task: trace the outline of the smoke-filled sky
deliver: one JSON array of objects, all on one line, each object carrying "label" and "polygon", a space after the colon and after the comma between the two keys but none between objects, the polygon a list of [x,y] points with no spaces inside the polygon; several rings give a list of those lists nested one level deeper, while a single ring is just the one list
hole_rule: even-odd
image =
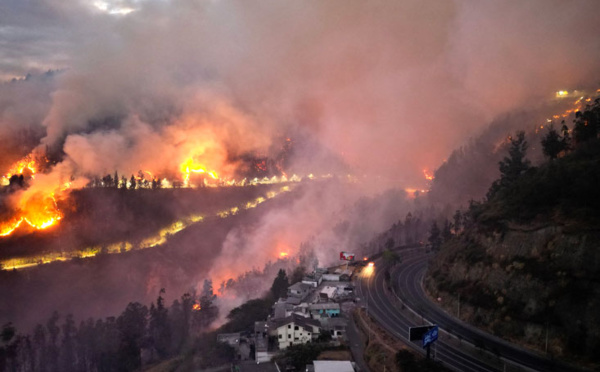
[{"label": "smoke-filled sky", "polygon": [[67,171],[87,174],[144,169],[153,164],[155,170],[172,169],[196,144],[188,138],[202,138],[203,157],[222,172],[228,174],[227,154],[267,149],[274,138],[299,129],[314,135],[324,147],[351,165],[356,173],[382,176],[409,187],[423,182],[422,168],[435,169],[445,157],[499,113],[552,97],[555,91],[597,84],[600,52],[600,1],[425,1],[415,0],[381,1],[177,0],[3,0],[0,4],[0,79],[7,80],[50,70],[62,70],[51,79],[0,85],[0,134],[6,142],[19,126],[46,129],[39,141],[45,147],[64,150]]}]

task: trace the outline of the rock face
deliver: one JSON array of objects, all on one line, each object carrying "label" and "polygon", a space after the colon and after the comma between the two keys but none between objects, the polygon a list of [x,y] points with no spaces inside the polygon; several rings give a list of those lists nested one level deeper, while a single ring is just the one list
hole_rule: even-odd
[{"label": "rock face", "polygon": [[460,294],[460,318],[505,338],[545,352],[548,335],[548,353],[556,357],[583,358],[592,361],[600,361],[600,231],[577,231],[554,225],[540,227],[509,225],[504,232],[487,235],[476,232],[466,232],[446,243],[431,263],[426,278],[426,286],[432,296],[441,297],[449,312],[456,315],[459,307],[458,298]]}]

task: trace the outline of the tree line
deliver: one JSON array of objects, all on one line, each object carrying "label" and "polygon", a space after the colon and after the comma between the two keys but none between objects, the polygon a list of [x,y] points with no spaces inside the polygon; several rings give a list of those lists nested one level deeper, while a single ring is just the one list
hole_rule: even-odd
[{"label": "tree line", "polygon": [[136,302],[131,302],[118,317],[110,317],[96,320],[92,318],[82,321],[77,325],[73,316],[69,314],[63,318],[55,311],[44,324],[38,324],[34,329],[32,334],[18,334],[14,326],[10,323],[4,325],[0,334],[0,371],[17,371],[21,372],[40,371],[46,372],[81,371],[101,372],[106,371],[130,371],[139,370],[143,364],[158,362],[180,353],[194,343],[197,335],[208,328],[218,315],[218,309],[214,304],[215,296],[210,279],[206,280],[201,293],[197,295],[194,291],[184,294],[167,308],[164,298],[165,290],[161,289],[157,298],[149,307]]}]

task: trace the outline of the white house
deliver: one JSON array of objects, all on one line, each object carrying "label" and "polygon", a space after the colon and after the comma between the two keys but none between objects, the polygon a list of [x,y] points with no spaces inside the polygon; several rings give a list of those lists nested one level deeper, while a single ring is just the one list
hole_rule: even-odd
[{"label": "white house", "polygon": [[306,318],[292,313],[292,315],[282,320],[278,320],[276,323],[277,335],[279,345],[279,349],[285,349],[289,346],[309,343],[319,337],[320,329],[320,322],[316,320]]}]

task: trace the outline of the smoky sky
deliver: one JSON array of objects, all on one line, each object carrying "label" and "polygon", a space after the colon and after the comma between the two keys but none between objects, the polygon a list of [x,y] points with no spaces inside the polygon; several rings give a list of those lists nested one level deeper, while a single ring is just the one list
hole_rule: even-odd
[{"label": "smoky sky", "polygon": [[[597,85],[600,50],[599,1],[513,1],[497,2],[463,1],[428,2],[418,1],[296,1],[150,0],[144,1],[4,0],[0,5],[0,75],[4,80],[59,68],[50,88],[36,90],[37,94],[0,102],[0,119],[10,112],[10,121],[1,119],[0,127],[30,125],[33,117],[44,130],[40,145],[60,148],[65,152],[68,171],[90,174],[120,169],[127,172],[159,160],[158,170],[176,167],[167,160],[174,159],[188,130],[217,144],[204,154],[220,167],[228,167],[223,148],[237,153],[268,148],[274,138],[301,128],[315,136],[324,147],[348,163],[356,174],[375,175],[399,185],[418,186],[423,184],[422,168],[434,169],[458,146],[481,131],[484,125],[503,112],[552,98],[555,91]],[[94,124],[107,118],[119,118],[118,128],[95,130]],[[168,155],[158,160],[151,155],[157,151]]]}]

